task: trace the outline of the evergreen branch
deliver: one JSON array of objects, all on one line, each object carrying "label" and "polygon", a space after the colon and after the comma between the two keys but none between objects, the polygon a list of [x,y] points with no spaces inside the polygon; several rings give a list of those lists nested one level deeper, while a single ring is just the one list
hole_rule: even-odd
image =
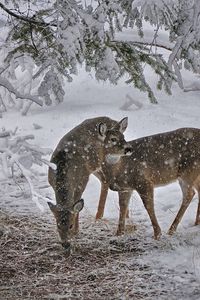
[{"label": "evergreen branch", "polygon": [[[133,82],[135,87],[136,87],[143,91],[147,92],[151,102],[155,104],[157,103],[157,101],[151,88],[147,82],[143,74],[143,70],[141,64],[142,60],[147,62],[150,57],[149,53],[146,53],[138,51],[135,47],[131,47],[130,43],[129,42],[119,41],[112,41],[108,46],[112,48],[117,54],[120,59],[123,58],[123,59],[120,64],[119,60],[118,62],[131,77],[130,79],[125,82],[129,83]],[[150,64],[150,61],[147,63]]]},{"label": "evergreen branch", "polygon": [[38,50],[34,41],[33,34],[32,25],[30,22],[30,32],[32,44],[34,48],[36,51],[37,53],[38,51]]},{"label": "evergreen branch", "polygon": [[172,47],[157,43],[157,42],[152,44],[152,43],[145,41],[144,42],[140,41],[130,41],[129,43],[133,45],[138,45],[136,44],[140,45],[149,46],[154,46],[156,47],[165,49],[169,51],[172,51],[173,49]]},{"label": "evergreen branch", "polygon": [[52,23],[48,23],[35,20],[36,19],[26,17],[21,15],[19,15],[13,12],[10,9],[6,8],[0,1],[0,8],[2,9],[8,14],[22,21],[37,25],[42,26],[52,26],[57,27],[57,24]]}]

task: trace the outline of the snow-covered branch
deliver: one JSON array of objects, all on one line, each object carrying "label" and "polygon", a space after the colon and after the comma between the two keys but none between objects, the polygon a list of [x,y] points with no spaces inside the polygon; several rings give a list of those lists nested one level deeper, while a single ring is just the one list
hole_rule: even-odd
[{"label": "snow-covered branch", "polygon": [[40,97],[28,94],[24,94],[24,95],[17,91],[18,90],[14,88],[14,87],[7,79],[2,77],[1,75],[0,78],[0,86],[2,86],[8,90],[9,92],[14,94],[16,98],[24,99],[29,100],[41,106],[43,105],[43,102],[38,98]]},{"label": "snow-covered branch", "polygon": [[[45,104],[59,103],[63,101],[65,92],[64,85],[73,80],[73,75],[78,75],[78,66],[83,63],[88,71],[93,70],[97,79],[107,81],[116,84],[121,77],[126,74],[131,79],[126,81],[127,84],[132,84],[141,91],[147,92],[151,102],[157,102],[143,69],[145,65],[150,65],[158,75],[158,82],[157,87],[171,94],[171,83],[175,78],[181,88],[184,87],[181,71],[182,66],[196,73],[200,73],[199,63],[200,59],[200,1],[170,0],[159,1],[155,0],[150,0],[121,1],[117,0],[87,1],[64,0],[44,1],[40,0],[30,1],[0,0],[0,8],[8,17],[8,22],[5,22],[5,35],[0,50],[1,65],[6,67],[0,69],[0,73],[3,78],[0,85],[3,86],[18,98],[27,99],[41,105],[41,98]],[[152,27],[152,41],[145,40],[144,23],[148,22]],[[168,33],[165,42],[159,42],[160,29],[164,28]],[[4,112],[6,107],[4,98],[0,96],[0,114]],[[161,48],[170,51],[169,60],[162,56]],[[134,42],[128,40],[125,28],[134,35]],[[117,36],[119,32],[124,42],[121,50]],[[25,114],[30,107],[31,103],[23,109]],[[9,92],[6,97],[13,103]]]},{"label": "snow-covered branch", "polygon": [[154,43],[146,41],[144,39],[141,41],[131,41],[130,43],[134,45],[134,44],[137,45],[137,44],[140,45],[149,46],[153,47],[162,48],[166,50],[171,51],[173,50],[173,47],[168,45],[163,44],[165,43],[160,43],[156,41],[152,42]]},{"label": "snow-covered branch", "polygon": [[[171,49],[167,49],[171,51],[167,64],[169,69],[175,73],[180,88],[184,88],[181,72],[182,66],[196,73],[200,73],[199,61],[200,57],[200,34],[199,36],[200,28],[200,1],[195,0],[193,1],[176,0],[178,1],[169,0],[165,1],[151,0],[152,1],[144,0],[138,0],[133,2],[132,9],[132,14],[134,11],[135,20],[136,24],[139,24],[141,30],[143,21],[145,20],[154,26],[164,27],[169,33],[169,40],[172,45]],[[169,83],[171,85],[170,80]]]},{"label": "snow-covered branch", "polygon": [[48,25],[54,26],[58,26],[55,24],[51,23],[47,23],[36,20],[33,18],[29,18],[29,17],[17,14],[11,10],[7,8],[4,4],[0,2],[0,8],[10,15],[11,16],[15,18],[31,24],[34,24],[40,26],[50,26]]},{"label": "snow-covered branch", "polygon": [[51,149],[41,148],[36,145],[29,143],[29,140],[34,140],[34,135],[18,136],[13,135],[11,131],[4,130],[0,134],[0,171],[1,175],[5,178],[12,178],[16,171],[16,176],[20,173],[21,176],[23,176],[28,184],[30,192],[30,195],[32,199],[37,205],[40,209],[43,209],[37,198],[45,198],[41,195],[35,191],[32,181],[32,177],[34,176],[34,165],[38,165],[41,166],[45,164],[54,168],[50,162],[44,158],[44,157],[52,152]]}]

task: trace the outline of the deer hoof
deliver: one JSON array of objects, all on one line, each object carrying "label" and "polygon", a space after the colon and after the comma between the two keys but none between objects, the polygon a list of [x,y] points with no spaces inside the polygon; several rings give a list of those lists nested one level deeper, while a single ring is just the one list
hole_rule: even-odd
[{"label": "deer hoof", "polygon": [[97,220],[102,219],[103,216],[100,214],[96,214],[95,220],[96,219]]},{"label": "deer hoof", "polygon": [[156,240],[160,240],[161,234],[159,235],[154,236],[155,241]]},{"label": "deer hoof", "polygon": [[173,229],[169,229],[168,231],[168,235],[173,235],[175,233],[175,229],[171,228]]},{"label": "deer hoof", "polygon": [[161,231],[157,232],[159,233],[154,233],[154,239],[156,240],[160,240],[161,235],[162,235]]},{"label": "deer hoof", "polygon": [[118,236],[120,236],[124,234],[124,231],[120,230],[118,230],[116,234]]}]

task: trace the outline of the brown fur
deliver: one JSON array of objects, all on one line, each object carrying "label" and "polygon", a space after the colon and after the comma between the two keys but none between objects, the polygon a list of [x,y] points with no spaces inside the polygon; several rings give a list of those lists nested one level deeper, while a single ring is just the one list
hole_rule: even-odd
[{"label": "brown fur", "polygon": [[62,242],[68,249],[70,245],[69,239],[78,232],[78,214],[83,207],[84,203],[81,197],[89,178],[89,175],[99,169],[108,154],[112,154],[120,156],[125,154],[130,151],[130,148],[124,139],[123,133],[127,126],[127,117],[118,122],[106,117],[100,117],[86,120],[74,128],[61,139],[52,156],[51,162],[55,164],[58,169],[54,170],[50,167],[48,176],[50,185],[52,186],[55,192],[56,200],[56,205],[48,203],[56,219],[59,235]]},{"label": "brown fur", "polygon": [[102,186],[98,209],[96,216],[97,219],[103,217],[104,208],[109,187],[113,190],[118,190],[120,211],[119,222],[117,234],[123,234],[125,227],[125,219],[128,209],[128,205],[133,189],[138,192],[149,215],[154,231],[154,238],[159,239],[161,232],[154,210],[154,196],[153,198],[154,187],[162,185],[166,185],[178,179],[183,195],[182,204],[175,219],[170,227],[168,233],[172,235],[175,231],[194,195],[196,189],[199,196],[199,202],[196,217],[195,225],[200,224],[200,129],[190,128],[182,128],[170,132],[162,133],[137,139],[129,142],[133,149],[132,155],[128,157],[122,157],[116,164],[112,165],[105,162],[101,172],[95,175],[102,181]]}]

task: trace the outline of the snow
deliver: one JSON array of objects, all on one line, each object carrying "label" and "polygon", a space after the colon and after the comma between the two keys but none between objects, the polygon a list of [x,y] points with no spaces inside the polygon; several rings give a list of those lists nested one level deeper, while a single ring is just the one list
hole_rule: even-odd
[{"label": "snow", "polygon": [[28,94],[24,95],[23,95],[18,92],[17,91],[5,77],[4,79],[1,75],[0,78],[0,85],[4,87],[12,93],[14,93],[16,97],[17,98],[24,99],[28,99],[32,101],[37,103],[38,105],[42,105],[42,101],[36,96]]},{"label": "snow", "polygon": [[[34,134],[36,144],[41,147],[54,149],[63,135],[85,119],[97,116],[107,116],[119,120],[128,115],[128,127],[125,133],[126,140],[129,140],[152,134],[171,130],[182,127],[193,127],[200,128],[200,91],[193,91],[186,93],[174,83],[171,96],[155,90],[156,75],[146,68],[145,72],[154,89],[159,104],[150,104],[145,94],[124,83],[124,78],[116,85],[111,85],[106,82],[98,84],[92,74],[85,74],[84,70],[80,69],[79,76],[74,78],[73,82],[66,85],[65,101],[57,106],[45,107],[32,107],[27,116],[21,116],[19,112],[6,112],[0,120],[0,128],[4,127],[8,130],[13,130],[16,126],[21,135]],[[155,189],[155,204],[156,214],[163,233],[160,241],[154,241],[152,237],[153,231],[147,214],[137,193],[133,193],[130,204],[130,218],[127,222],[128,225],[136,225],[137,229],[135,232],[129,232],[123,237],[119,239],[135,237],[139,239],[140,245],[156,245],[150,249],[146,246],[144,253],[140,254],[138,261],[151,267],[152,277],[165,269],[166,283],[170,280],[174,282],[174,286],[180,287],[180,293],[177,298],[171,297],[171,299],[200,299],[200,294],[193,294],[193,290],[197,289],[200,279],[200,226],[193,227],[196,213],[198,200],[196,195],[186,212],[178,228],[177,233],[172,237],[166,235],[167,231],[175,216],[181,204],[181,193],[177,182],[169,185]],[[8,185],[6,192],[1,194],[1,206],[7,209],[12,194],[12,205],[9,209],[17,213],[23,213],[50,214],[43,197],[37,201],[46,209],[42,213],[36,204],[22,194],[19,201],[18,197],[19,189],[10,190]],[[90,219],[94,227],[94,218],[97,208],[100,189],[100,184],[97,178],[92,175],[83,196],[85,206],[81,213],[81,220]],[[109,191],[104,217],[108,225],[114,223],[117,230],[118,215],[119,211],[117,193]],[[48,187],[47,178],[47,166],[38,172],[37,188],[43,196],[54,200],[54,194],[52,189]],[[183,71],[184,84],[189,87],[198,77],[188,71]],[[121,108],[127,100],[127,96],[141,105],[130,105],[124,112]],[[131,258],[127,256],[127,260],[121,263],[131,264]],[[88,231],[82,225],[81,231]],[[105,226],[104,220],[99,224]],[[169,295],[173,295],[172,289]]]}]

